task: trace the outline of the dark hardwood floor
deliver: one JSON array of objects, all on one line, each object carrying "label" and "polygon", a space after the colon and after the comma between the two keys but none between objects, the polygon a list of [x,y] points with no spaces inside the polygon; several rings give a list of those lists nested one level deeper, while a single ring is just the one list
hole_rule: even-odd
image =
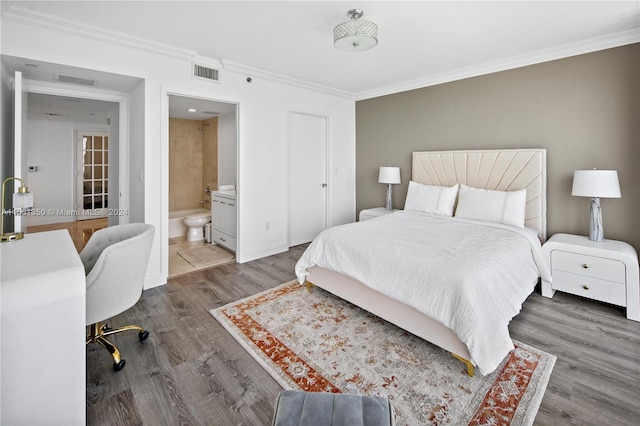
[{"label": "dark hardwood floor", "polygon": [[[87,425],[267,425],[271,423],[274,399],[282,389],[217,322],[207,311],[294,279],[294,265],[306,246],[298,246],[285,253],[243,264],[231,264],[171,279],[167,285],[145,291],[137,306],[109,321],[111,325],[140,324],[152,333],[147,341],[139,343],[135,332],[111,336],[127,361],[125,369],[114,374],[110,354],[96,345],[87,349]],[[522,311],[512,322],[510,327],[513,338],[558,356],[546,393],[535,421],[535,425],[640,425],[640,323],[626,320],[623,309],[559,293],[552,299],[543,298],[537,290],[526,302]]]}]

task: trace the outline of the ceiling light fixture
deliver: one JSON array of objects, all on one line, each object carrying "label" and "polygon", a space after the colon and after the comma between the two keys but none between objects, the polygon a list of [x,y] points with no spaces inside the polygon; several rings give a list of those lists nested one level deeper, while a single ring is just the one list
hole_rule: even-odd
[{"label": "ceiling light fixture", "polygon": [[378,42],[377,37],[377,33],[378,29],[377,25],[369,21],[359,20],[365,13],[360,9],[350,9],[347,13],[351,20],[341,23],[335,27],[333,31],[334,39],[334,46],[339,50],[355,52],[359,52],[368,50],[376,46]]},{"label": "ceiling light fixture", "polygon": [[187,111],[190,112],[197,112],[197,110],[193,108],[188,108]]}]

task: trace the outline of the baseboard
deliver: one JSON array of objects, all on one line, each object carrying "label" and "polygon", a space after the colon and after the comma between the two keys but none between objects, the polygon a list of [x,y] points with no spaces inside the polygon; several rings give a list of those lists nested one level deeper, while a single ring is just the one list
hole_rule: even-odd
[{"label": "baseboard", "polygon": [[157,273],[159,274],[154,274],[145,278],[145,281],[143,289],[146,290],[163,285],[167,284],[167,277],[162,275],[163,274]]},{"label": "baseboard", "polygon": [[239,263],[243,263],[262,258],[284,252],[288,251],[289,249],[288,245],[284,242],[279,242],[279,243],[268,246],[255,250],[240,253],[236,253],[237,261]]}]

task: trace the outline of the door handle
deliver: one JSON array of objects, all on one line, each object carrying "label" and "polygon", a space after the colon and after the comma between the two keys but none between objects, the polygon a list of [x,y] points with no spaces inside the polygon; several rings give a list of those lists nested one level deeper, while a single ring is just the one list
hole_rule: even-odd
[{"label": "door handle", "polygon": [[322,187],[324,188],[328,186],[327,185],[326,183],[322,183],[321,186]]}]

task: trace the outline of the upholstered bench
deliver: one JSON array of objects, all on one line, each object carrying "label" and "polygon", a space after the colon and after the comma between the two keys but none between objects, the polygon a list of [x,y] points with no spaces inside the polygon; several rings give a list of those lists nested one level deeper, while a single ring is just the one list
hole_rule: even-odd
[{"label": "upholstered bench", "polygon": [[294,390],[287,390],[280,393],[276,400],[273,422],[273,426],[390,426],[394,424],[392,407],[387,399],[375,396],[298,391]]}]

